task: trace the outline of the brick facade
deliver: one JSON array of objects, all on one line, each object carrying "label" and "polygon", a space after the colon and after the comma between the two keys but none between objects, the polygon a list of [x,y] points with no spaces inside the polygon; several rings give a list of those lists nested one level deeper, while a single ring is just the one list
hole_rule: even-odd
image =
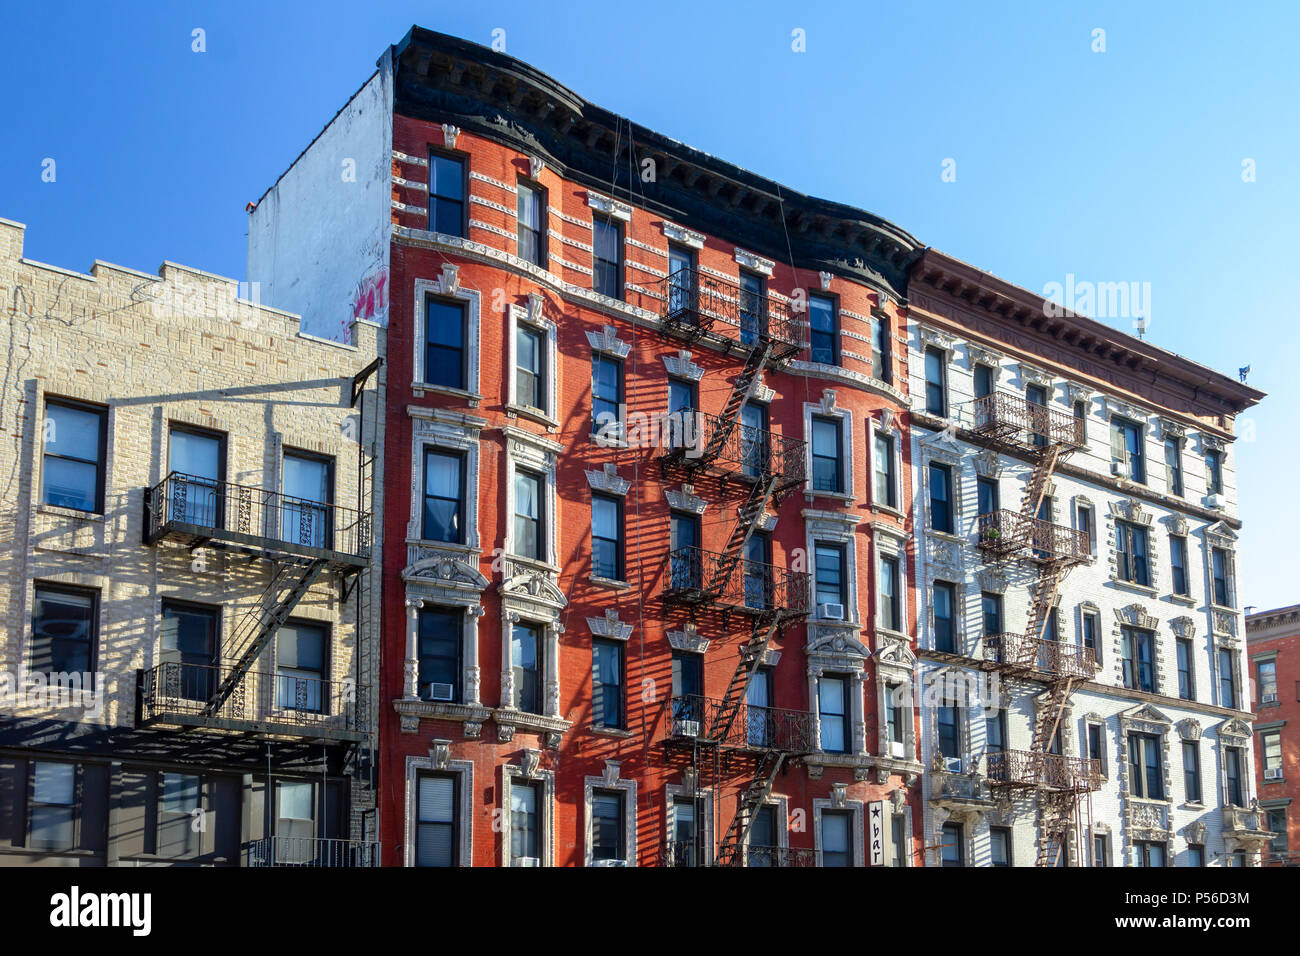
[{"label": "brick facade", "polygon": [[1267,815],[1266,826],[1277,835],[1264,858],[1267,865],[1295,865],[1300,844],[1300,817],[1292,804],[1300,787],[1300,744],[1295,727],[1300,715],[1300,607],[1294,606],[1250,614],[1246,619],[1247,652],[1255,735],[1255,778],[1260,807]]}]

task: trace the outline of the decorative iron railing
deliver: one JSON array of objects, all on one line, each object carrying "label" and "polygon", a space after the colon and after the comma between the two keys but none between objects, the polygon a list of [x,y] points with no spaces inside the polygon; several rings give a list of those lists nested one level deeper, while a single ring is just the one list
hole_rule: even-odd
[{"label": "decorative iron railing", "polygon": [[1028,751],[1008,750],[986,754],[986,781],[988,785],[1015,788],[1034,788],[1075,791],[1095,790],[1100,787],[1102,779],[1100,761],[1094,759]]},{"label": "decorative iron railing", "polygon": [[801,318],[787,301],[765,294],[753,294],[744,291],[737,282],[695,269],[680,269],[656,283],[654,289],[656,295],[662,297],[661,319],[664,330],[695,338],[711,334],[750,348],[772,343],[772,358],[779,361],[791,357],[806,345],[802,327],[807,323],[806,315]]},{"label": "decorative iron railing", "polygon": [[339,839],[274,836],[243,843],[244,866],[252,867],[380,867],[380,843]]},{"label": "decorative iron railing", "polygon": [[707,463],[715,469],[759,480],[768,480],[775,477],[783,487],[803,483],[806,475],[806,443],[802,440],[784,437],[768,430],[732,422],[720,416],[688,409],[674,414],[693,417],[694,427],[681,427],[669,432],[669,456],[690,465],[692,461],[701,459],[707,450]]},{"label": "decorative iron railing", "polygon": [[803,868],[811,868],[816,866],[816,850],[808,848],[799,848],[756,846],[751,845],[745,849],[743,863],[744,867]]},{"label": "decorative iron railing", "polygon": [[1036,518],[1030,518],[1006,508],[977,516],[977,546],[987,553],[996,556],[1009,556],[1027,550],[1027,556],[1040,561],[1083,561],[1089,557],[1088,533]]},{"label": "decorative iron railing", "polygon": [[668,840],[664,842],[662,865],[669,867],[702,867],[708,865],[709,858],[706,847],[699,841]]},{"label": "decorative iron railing", "polygon": [[696,547],[683,547],[669,553],[665,598],[683,603],[708,603],[755,614],[778,612],[791,615],[806,614],[810,605],[810,575],[805,572],[794,572],[775,565],[731,557]]},{"label": "decorative iron railing", "polygon": [[1096,659],[1093,649],[1054,640],[1028,637],[1022,634],[1003,634],[987,635],[984,640],[984,654],[986,659],[1005,666],[1036,670],[1055,675],[1090,680],[1096,674]]},{"label": "decorative iron railing", "polygon": [[1053,445],[1072,450],[1086,447],[1085,421],[1068,412],[1030,401],[1023,396],[1005,392],[996,392],[973,401],[971,431],[987,438],[1026,449],[1045,449]]},{"label": "decorative iron railing", "polygon": [[742,699],[737,710],[720,700],[696,695],[678,695],[671,699],[671,736],[680,739],[692,739],[739,749],[780,751],[788,753],[808,753],[818,748],[816,716],[809,712],[751,705]]},{"label": "decorative iron railing", "polygon": [[371,555],[372,515],[351,508],[308,500],[253,486],[214,481],[173,471],[156,486],[146,491],[146,540],[151,543],[172,532],[213,539],[246,543],[274,550],[285,544],[292,550],[330,551],[362,560]]},{"label": "decorative iron railing", "polygon": [[229,696],[211,713],[205,712],[223,681],[234,669],[231,664],[207,665],[178,662],[166,662],[139,672],[140,724],[202,727],[263,733],[351,740],[360,736],[363,711],[357,707],[354,683],[309,677],[280,672],[246,671],[237,681]]}]

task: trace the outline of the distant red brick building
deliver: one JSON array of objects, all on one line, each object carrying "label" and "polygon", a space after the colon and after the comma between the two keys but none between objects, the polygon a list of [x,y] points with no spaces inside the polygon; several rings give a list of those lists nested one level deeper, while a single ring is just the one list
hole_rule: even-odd
[{"label": "distant red brick building", "polygon": [[1300,604],[1248,615],[1246,623],[1253,692],[1256,774],[1260,806],[1267,816],[1267,828],[1277,834],[1264,861],[1272,865],[1296,865],[1300,860],[1300,810],[1292,803],[1300,794]]}]

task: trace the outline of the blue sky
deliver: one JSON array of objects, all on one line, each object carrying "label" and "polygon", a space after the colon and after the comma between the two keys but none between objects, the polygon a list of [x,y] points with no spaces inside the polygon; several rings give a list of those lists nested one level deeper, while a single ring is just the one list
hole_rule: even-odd
[{"label": "blue sky", "polygon": [[[152,272],[165,258],[243,279],[247,204],[262,193],[369,74],[378,55],[415,23],[487,44],[502,28],[507,50],[609,109],[802,191],[861,206],[889,218],[925,242],[1033,290],[1067,279],[1150,283],[1150,340],[1229,374],[1251,364],[1250,382],[1271,394],[1242,424],[1236,455],[1244,530],[1241,599],[1260,608],[1300,603],[1300,585],[1291,579],[1300,515],[1287,475],[1300,464],[1293,429],[1300,378],[1292,369],[1300,342],[1286,290],[1295,267],[1300,216],[1300,68],[1294,49],[1300,16],[1298,4],[1126,3],[673,3],[451,3],[263,2],[2,4],[0,34],[7,39],[0,69],[8,95],[0,117],[0,216],[28,223],[27,256],[82,271],[98,258]],[[206,32],[207,53],[190,50],[195,27]],[[40,180],[46,157],[57,161],[55,183]],[[795,29],[805,31],[806,52],[791,50]],[[956,180],[942,181],[944,160],[955,160]],[[1243,160],[1254,162],[1255,182],[1243,182]],[[1105,30],[1105,52],[1093,52],[1097,28]]]}]

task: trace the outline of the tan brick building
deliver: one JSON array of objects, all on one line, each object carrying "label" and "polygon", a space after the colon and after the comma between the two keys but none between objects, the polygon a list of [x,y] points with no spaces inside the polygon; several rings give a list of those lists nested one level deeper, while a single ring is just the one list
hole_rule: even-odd
[{"label": "tan brick building", "polygon": [[357,378],[382,353],[382,330],[357,321],[350,346],[301,334],[298,316],[256,304],[236,282],[166,262],[157,277],[98,261],[85,275],[22,259],[23,226],[0,219],[0,328],[5,354],[0,376],[0,862],[75,865],[181,863],[366,862],[373,718],[368,686],[378,658],[370,643],[379,619],[368,566],[377,546],[380,477],[373,453],[383,419],[375,414],[382,373]]}]

